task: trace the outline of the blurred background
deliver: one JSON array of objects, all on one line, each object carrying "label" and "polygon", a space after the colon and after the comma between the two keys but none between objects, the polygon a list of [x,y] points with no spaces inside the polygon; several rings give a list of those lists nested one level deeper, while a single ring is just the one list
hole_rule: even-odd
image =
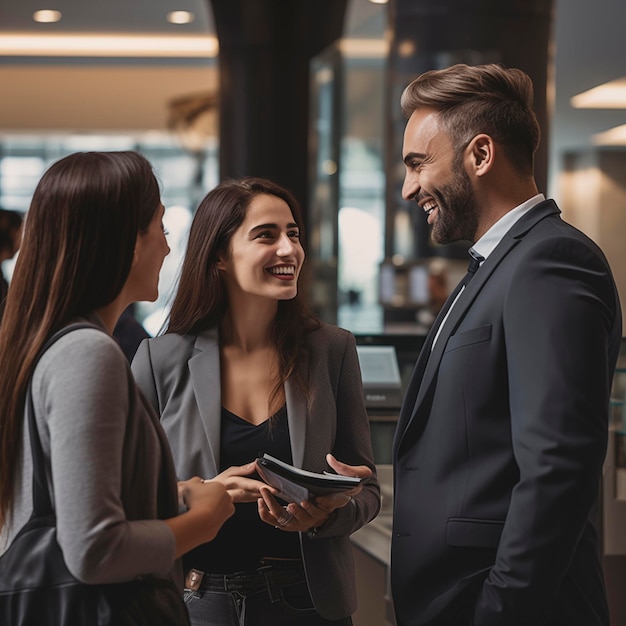
[{"label": "blurred background", "polygon": [[[434,246],[422,213],[414,211],[400,196],[402,177],[401,145],[405,121],[398,110],[401,90],[420,72],[459,63],[497,62],[523,69],[533,78],[542,139],[535,163],[539,189],[557,201],[566,219],[583,230],[603,248],[612,267],[623,303],[626,297],[626,4],[623,0],[50,0],[0,0],[0,207],[26,215],[34,187],[48,165],[68,153],[83,150],[139,150],[151,160],[161,183],[171,252],[161,273],[160,298],[154,303],[139,303],[133,313],[151,336],[157,333],[165,321],[192,216],[201,198],[223,178],[251,175],[269,176],[292,190],[304,208],[310,301],[323,320],[348,328],[357,335],[377,465],[384,486],[383,514],[353,537],[359,576],[359,608],[355,626],[394,624],[387,582],[391,519],[390,450],[401,394],[424,337],[440,306],[465,270],[467,245]],[[605,569],[614,626],[626,624],[626,454],[626,356],[622,355],[613,387],[610,436],[600,515]],[[2,274],[9,279],[16,259],[2,257]]]},{"label": "blurred background", "polygon": [[[361,0],[273,0],[111,0],[104,2],[75,0],[0,0],[0,207],[26,212],[35,183],[50,162],[75,150],[139,149],[151,159],[161,180],[172,249],[163,271],[161,297],[155,305],[140,305],[137,314],[153,334],[159,329],[180,259],[187,228],[198,200],[222,177],[249,174],[271,175],[292,188],[304,205],[308,220],[308,256],[315,278],[311,293],[318,311],[327,320],[364,333],[396,332],[428,326],[439,300],[455,283],[463,250],[433,249],[421,219],[416,220],[398,195],[402,121],[397,100],[402,87],[420,71],[457,62],[515,62],[531,73],[539,88],[544,139],[536,173],[544,191],[558,200],[567,216],[594,237],[607,252],[624,295],[626,280],[621,246],[624,230],[622,157],[626,140],[626,3],[616,0],[400,2]],[[257,51],[269,47],[284,80],[260,65],[253,66],[246,48]],[[241,89],[219,71],[249,79],[252,71],[262,86]],[[230,89],[226,109],[235,113],[220,126],[220,91]],[[255,124],[271,127],[254,147]],[[225,60],[221,59],[216,14],[221,21]],[[298,163],[299,173],[288,172],[284,160]],[[300,136],[289,146],[280,135]],[[279,60],[297,57],[290,68]],[[605,201],[621,206],[609,212]],[[270,40],[284,38],[273,48]]]}]

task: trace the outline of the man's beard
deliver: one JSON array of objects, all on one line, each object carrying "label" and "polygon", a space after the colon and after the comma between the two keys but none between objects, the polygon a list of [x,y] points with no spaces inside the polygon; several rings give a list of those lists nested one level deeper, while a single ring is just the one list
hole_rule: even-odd
[{"label": "man's beard", "polygon": [[446,184],[432,194],[436,198],[438,205],[438,215],[433,225],[431,234],[433,241],[439,244],[446,244],[463,240],[474,242],[474,238],[478,227],[478,209],[474,192],[470,180],[461,163],[454,163],[453,171],[458,172],[450,183]]}]

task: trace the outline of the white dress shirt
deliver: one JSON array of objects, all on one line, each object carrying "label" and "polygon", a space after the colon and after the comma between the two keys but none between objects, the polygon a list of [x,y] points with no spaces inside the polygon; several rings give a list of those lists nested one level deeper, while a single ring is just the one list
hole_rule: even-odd
[{"label": "white dress shirt", "polygon": [[[481,263],[481,266],[506,234],[519,219],[534,207],[545,200],[545,196],[539,193],[519,205],[508,212],[489,228],[485,234],[478,240],[474,244],[471,248],[484,259]],[[465,287],[464,285],[457,295],[444,318],[439,326],[431,347],[431,351],[438,338],[443,327],[456,303],[463,293]]]}]

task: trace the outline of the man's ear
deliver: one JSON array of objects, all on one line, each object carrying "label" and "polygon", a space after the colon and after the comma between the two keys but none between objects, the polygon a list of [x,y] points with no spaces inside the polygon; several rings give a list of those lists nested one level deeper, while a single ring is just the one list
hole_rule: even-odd
[{"label": "man's ear", "polygon": [[488,134],[479,134],[474,137],[468,146],[468,161],[469,165],[473,170],[477,176],[482,176],[493,168],[496,151],[494,141]]}]

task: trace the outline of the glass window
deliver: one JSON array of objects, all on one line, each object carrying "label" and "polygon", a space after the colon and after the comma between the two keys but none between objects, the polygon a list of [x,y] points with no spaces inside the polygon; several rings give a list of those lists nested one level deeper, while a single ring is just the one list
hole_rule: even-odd
[{"label": "glass window", "polygon": [[[205,152],[191,154],[183,150],[174,137],[167,134],[148,134],[145,138],[122,135],[52,135],[38,136],[9,134],[0,137],[0,204],[3,208],[27,212],[35,188],[44,171],[51,163],[68,154],[78,151],[101,150],[138,150],[150,160],[161,186],[162,199],[165,209],[164,225],[169,232],[168,241],[171,251],[165,260],[160,274],[159,299],[153,303],[139,303],[135,309],[137,318],[151,335],[155,335],[161,329],[170,307],[177,277],[184,253],[190,224],[199,201],[218,182],[217,140],[210,141]],[[3,264],[3,271],[7,279],[11,277],[16,257]]]}]

